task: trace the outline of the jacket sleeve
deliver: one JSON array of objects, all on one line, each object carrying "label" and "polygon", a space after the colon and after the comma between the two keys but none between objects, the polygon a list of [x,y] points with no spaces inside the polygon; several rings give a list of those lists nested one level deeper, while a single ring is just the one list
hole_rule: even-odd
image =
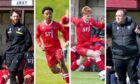
[{"label": "jacket sleeve", "polygon": [[107,27],[107,37],[111,37],[112,35],[112,24],[108,24]]},{"label": "jacket sleeve", "polygon": [[6,28],[6,34],[5,32],[6,36],[6,43],[8,43],[9,39],[8,32],[8,28]]},{"label": "jacket sleeve", "polygon": [[32,39],[31,34],[27,28],[25,28],[25,51],[27,51],[32,45]]}]

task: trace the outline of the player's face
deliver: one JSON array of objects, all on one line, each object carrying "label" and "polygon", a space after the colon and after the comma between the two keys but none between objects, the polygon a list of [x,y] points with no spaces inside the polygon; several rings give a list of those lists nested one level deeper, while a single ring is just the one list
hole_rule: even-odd
[{"label": "player's face", "polygon": [[91,18],[91,14],[89,12],[88,14],[84,14],[83,16],[85,21],[86,21],[90,20],[88,19]]},{"label": "player's face", "polygon": [[116,22],[119,24],[123,24],[125,22],[126,16],[125,16],[123,11],[117,11],[116,14]]},{"label": "player's face", "polygon": [[43,16],[44,14],[44,17],[45,19],[50,21],[52,18],[52,11],[48,10],[45,10]]},{"label": "player's face", "polygon": [[10,17],[10,19],[11,19],[13,24],[15,24],[19,22],[20,21],[20,17],[18,13],[14,12],[13,13]]}]

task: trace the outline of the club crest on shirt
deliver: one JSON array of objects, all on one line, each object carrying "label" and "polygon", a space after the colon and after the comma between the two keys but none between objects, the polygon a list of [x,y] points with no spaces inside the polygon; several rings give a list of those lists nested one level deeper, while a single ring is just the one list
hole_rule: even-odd
[{"label": "club crest on shirt", "polygon": [[91,24],[93,23],[89,22],[90,25],[93,25]]},{"label": "club crest on shirt", "polygon": [[128,26],[127,29],[130,30],[131,26]]},{"label": "club crest on shirt", "polygon": [[44,26],[42,26],[42,29],[44,29]]},{"label": "club crest on shirt", "polygon": [[56,28],[55,24],[54,26],[52,26],[53,29],[57,29]]},{"label": "club crest on shirt", "polygon": [[12,33],[12,29],[10,28],[9,27],[8,33]]},{"label": "club crest on shirt", "polygon": [[18,31],[21,31],[21,28],[18,27]]},{"label": "club crest on shirt", "polygon": [[81,27],[83,27],[83,24],[80,24]]},{"label": "club crest on shirt", "polygon": [[117,25],[117,30],[119,30],[119,27]]}]

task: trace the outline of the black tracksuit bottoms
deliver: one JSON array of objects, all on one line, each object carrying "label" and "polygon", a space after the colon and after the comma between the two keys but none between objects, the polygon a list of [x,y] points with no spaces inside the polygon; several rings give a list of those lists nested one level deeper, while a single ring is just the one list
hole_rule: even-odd
[{"label": "black tracksuit bottoms", "polygon": [[23,73],[23,69],[19,70],[20,63],[21,63],[24,57],[24,54],[22,53],[17,53],[13,54],[6,54],[6,62],[9,70],[10,76],[10,84],[17,84],[16,77],[17,75],[18,79],[19,84],[23,84],[24,80]]},{"label": "black tracksuit bottoms", "polygon": [[138,57],[134,57],[126,60],[120,59],[113,59],[114,69],[117,74],[118,78],[118,84],[126,84],[126,79],[127,73],[130,80],[130,84],[138,84],[137,69],[136,69],[138,62],[139,58],[138,60]]}]

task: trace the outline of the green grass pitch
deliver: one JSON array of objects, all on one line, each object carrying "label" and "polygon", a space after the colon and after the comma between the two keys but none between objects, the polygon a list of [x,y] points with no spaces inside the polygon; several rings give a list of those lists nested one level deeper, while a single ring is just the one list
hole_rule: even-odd
[{"label": "green grass pitch", "polygon": [[72,77],[71,78],[72,82],[70,83],[75,84],[104,84],[104,81],[102,81],[99,79],[98,72],[80,72],[76,71],[71,73],[73,74],[71,75]]}]

